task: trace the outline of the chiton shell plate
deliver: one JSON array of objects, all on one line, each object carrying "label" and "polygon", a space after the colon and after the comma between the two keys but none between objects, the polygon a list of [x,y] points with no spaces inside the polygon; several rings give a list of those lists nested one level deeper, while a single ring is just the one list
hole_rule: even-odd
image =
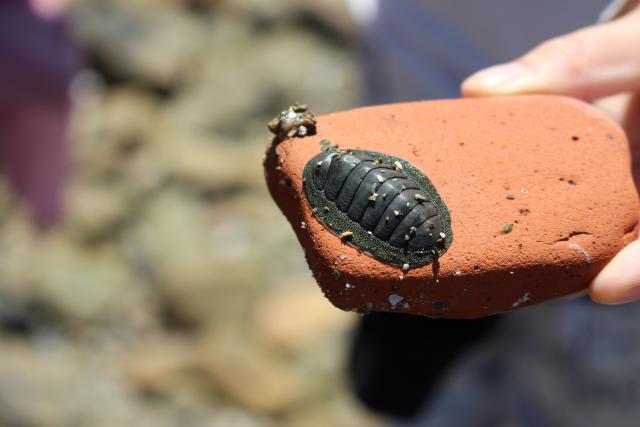
[{"label": "chiton shell plate", "polygon": [[453,240],[450,215],[448,209],[430,180],[416,167],[404,160],[384,153],[364,150],[340,150],[330,149],[319,153],[309,160],[304,169],[304,194],[316,218],[346,243],[384,262],[415,267],[431,263],[446,252]]}]

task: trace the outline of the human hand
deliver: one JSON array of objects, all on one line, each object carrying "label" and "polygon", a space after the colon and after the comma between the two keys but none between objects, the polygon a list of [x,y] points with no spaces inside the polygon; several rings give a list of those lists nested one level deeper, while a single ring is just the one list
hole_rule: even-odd
[{"label": "human hand", "polygon": [[[545,42],[516,60],[479,71],[465,80],[462,85],[462,94],[466,97],[545,93],[562,94],[594,102],[613,116],[624,128],[630,141],[636,187],[640,189],[640,50],[640,8],[616,21],[592,26]],[[589,291],[593,301],[608,304],[614,304],[640,300],[640,240],[636,240],[621,251],[599,274],[591,283]]]}]

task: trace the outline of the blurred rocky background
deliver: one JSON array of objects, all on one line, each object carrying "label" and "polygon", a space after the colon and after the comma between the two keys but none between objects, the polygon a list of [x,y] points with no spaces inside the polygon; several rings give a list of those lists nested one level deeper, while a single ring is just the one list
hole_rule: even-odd
[{"label": "blurred rocky background", "polygon": [[366,426],[379,424],[351,398],[342,370],[354,316],[332,308],[316,287],[291,229],[268,196],[262,175],[261,158],[269,138],[266,122],[293,101],[307,102],[319,114],[354,106],[359,84],[355,66],[353,31],[342,0],[86,0],[71,3],[70,22],[87,64],[71,85],[74,108],[70,139],[72,168],[66,189],[63,219],[47,235],[38,234],[5,182],[0,180],[0,426],[247,426]]}]

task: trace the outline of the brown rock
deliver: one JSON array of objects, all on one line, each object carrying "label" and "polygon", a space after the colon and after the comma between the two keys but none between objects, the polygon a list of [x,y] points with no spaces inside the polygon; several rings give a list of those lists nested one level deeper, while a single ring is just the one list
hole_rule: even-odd
[{"label": "brown rock", "polygon": [[39,240],[37,249],[32,253],[33,287],[34,295],[40,303],[60,314],[67,321],[81,330],[93,324],[109,324],[115,320],[132,325],[135,319],[139,319],[145,324],[149,314],[147,310],[152,306],[144,289],[139,280],[127,266],[124,258],[115,246],[109,245],[89,250],[80,246],[73,245],[71,241],[58,234],[53,234],[44,239]]},{"label": "brown rock", "polygon": [[318,298],[318,290],[297,280],[290,285],[271,293],[260,301],[255,311],[254,318],[254,327],[259,339],[271,348],[292,351],[299,351],[323,341],[328,333],[345,330],[354,320],[354,314],[342,313],[335,314],[335,310]]},{"label": "brown rock", "polygon": [[71,234],[82,239],[90,239],[106,236],[116,231],[117,227],[127,221],[128,215],[132,206],[128,191],[124,188],[100,183],[89,183],[76,178],[70,182],[67,188],[66,206],[64,210],[67,214],[64,220]]},{"label": "brown rock", "polygon": [[38,234],[27,213],[25,208],[13,206],[12,209],[7,209],[7,218],[4,218],[0,235],[0,252],[2,256],[0,260],[0,288],[4,298],[26,301],[34,297],[35,292],[33,286],[34,279],[33,254],[38,248]]},{"label": "brown rock", "polygon": [[254,412],[269,414],[281,414],[290,410],[297,405],[307,394],[304,381],[290,365],[279,359],[273,357],[248,341],[243,337],[228,330],[221,333],[216,333],[203,337],[201,347],[198,352],[202,371],[205,377],[211,380],[218,390],[231,401]]},{"label": "brown rock", "polygon": [[166,161],[166,171],[169,176],[191,188],[212,193],[221,193],[230,189],[258,188],[262,191],[263,181],[260,170],[256,168],[245,168],[243,164],[256,164],[261,156],[260,148],[253,144],[241,144],[237,145],[216,141],[212,143],[211,136],[193,132],[179,132],[173,131],[164,132],[160,139],[163,144],[163,151]]},{"label": "brown rock", "polygon": [[97,93],[77,111],[77,118],[72,124],[71,135],[73,143],[73,153],[76,170],[91,177],[112,176],[128,166],[131,155],[148,144],[152,130],[158,125],[158,106],[154,98],[147,93],[133,87],[124,86],[105,93]]},{"label": "brown rock", "polygon": [[281,427],[323,427],[327,426],[338,427],[355,427],[359,426],[380,427],[387,425],[382,418],[375,414],[367,411],[355,401],[353,396],[349,395],[337,395],[333,394],[330,398],[325,397],[323,405],[311,406],[307,405],[302,407],[291,416],[287,418]]},{"label": "brown rock", "polygon": [[288,225],[269,202],[267,194],[251,194],[244,196],[224,196],[214,203],[208,204],[191,196],[187,191],[165,190],[147,204],[136,225],[128,229],[126,235],[126,249],[137,269],[148,277],[171,318],[185,324],[194,325],[208,322],[225,323],[247,309],[253,291],[271,287],[285,274],[289,277],[308,273],[300,256],[274,262],[274,254],[290,253],[294,249],[299,250],[287,232]]},{"label": "brown rock", "polygon": [[171,389],[193,370],[195,358],[190,346],[191,342],[180,336],[164,335],[152,336],[140,342],[124,357],[122,368],[128,379],[143,391],[159,394]]},{"label": "brown rock", "polygon": [[[614,254],[638,235],[638,199],[631,175],[628,143],[622,130],[610,119],[591,106],[568,98],[552,96],[530,96],[507,98],[434,101],[371,107],[318,117],[318,133],[312,137],[288,139],[269,148],[265,163],[267,182],[272,195],[293,226],[318,283],[334,305],[345,310],[395,311],[450,318],[473,318],[510,310],[581,291]],[[314,217],[302,190],[302,171],[307,161],[320,151],[322,138],[346,148],[377,150],[413,163],[432,181],[451,213],[454,238],[450,249],[435,263],[403,271],[401,266],[384,263],[362,252],[329,231]]]},{"label": "brown rock", "polygon": [[109,71],[125,78],[143,80],[160,87],[168,87],[179,82],[192,64],[198,51],[206,47],[208,32],[204,23],[192,14],[181,13],[179,3],[163,1],[116,1],[100,2],[99,8],[90,2],[82,2],[74,3],[74,30],[83,41],[83,46],[96,53]]}]

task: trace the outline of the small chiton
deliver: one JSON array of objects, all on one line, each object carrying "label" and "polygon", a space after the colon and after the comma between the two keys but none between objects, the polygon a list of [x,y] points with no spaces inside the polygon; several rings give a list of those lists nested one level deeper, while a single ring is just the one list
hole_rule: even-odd
[{"label": "small chiton", "polygon": [[330,149],[317,154],[306,165],[304,171],[304,190],[306,198],[316,217],[329,229],[347,243],[385,262],[402,265],[418,266],[431,263],[448,249],[453,239],[449,211],[431,182],[418,168],[399,158],[382,153],[362,150],[342,150]]},{"label": "small chiton", "polygon": [[268,129],[275,135],[276,143],[287,138],[296,137],[303,137],[315,134],[317,124],[315,115],[306,104],[302,104],[296,103],[281,112],[273,119],[268,123]]}]

